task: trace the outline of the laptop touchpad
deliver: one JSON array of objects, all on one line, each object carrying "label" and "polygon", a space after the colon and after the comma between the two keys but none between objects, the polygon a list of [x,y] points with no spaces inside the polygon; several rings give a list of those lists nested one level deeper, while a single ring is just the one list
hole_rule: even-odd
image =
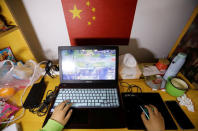
[{"label": "laptop touchpad", "polygon": [[65,128],[83,128],[83,127],[88,125],[88,111],[86,110],[76,110],[74,108],[70,119],[66,125]]},{"label": "laptop touchpad", "polygon": [[116,111],[105,109],[98,109],[97,111],[89,112],[90,120],[91,118],[90,123],[90,128],[103,128],[101,129],[106,128],[123,128],[124,126],[121,122],[122,120],[120,116],[118,111]]}]

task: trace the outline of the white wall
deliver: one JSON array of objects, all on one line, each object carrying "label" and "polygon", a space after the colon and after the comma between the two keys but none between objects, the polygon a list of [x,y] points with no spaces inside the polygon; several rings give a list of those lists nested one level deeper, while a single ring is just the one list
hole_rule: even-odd
[{"label": "white wall", "polygon": [[159,58],[166,57],[182,31],[185,25],[189,19],[195,7],[198,6],[198,1],[196,0],[139,0],[137,5],[133,28],[131,35],[132,38],[135,38],[138,44],[139,48],[145,48],[152,52],[156,58]]},{"label": "white wall", "polygon": [[[138,0],[135,17],[134,19],[133,28],[131,35],[131,45],[135,41],[138,47],[142,49],[147,50],[153,54],[155,58],[166,57],[185,25],[191,15],[193,10],[198,4],[198,0]],[[57,47],[60,45],[69,45],[69,38],[66,26],[63,12],[62,7],[61,0],[22,0],[29,16],[38,38],[44,51],[47,58],[52,60],[57,59]],[[145,55],[147,54],[136,53],[136,57],[137,56],[143,55],[139,58],[143,59],[151,56]],[[126,48],[122,48],[122,53],[125,52]],[[126,52],[130,52],[129,48]]]},{"label": "white wall", "polygon": [[68,34],[65,22],[65,20],[62,7],[61,0],[23,0],[24,5],[26,9],[35,31],[40,42],[46,57],[48,59],[54,60],[58,58],[58,51],[57,47],[59,46],[66,45],[71,45],[68,43],[70,43]]}]

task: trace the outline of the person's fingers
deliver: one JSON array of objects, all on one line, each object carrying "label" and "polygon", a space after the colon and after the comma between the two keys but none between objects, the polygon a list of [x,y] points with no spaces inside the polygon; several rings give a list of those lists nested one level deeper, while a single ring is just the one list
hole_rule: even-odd
[{"label": "person's fingers", "polygon": [[147,125],[148,121],[146,118],[145,114],[142,112],[141,117],[143,122],[145,126]]},{"label": "person's fingers", "polygon": [[148,110],[150,116],[152,116],[154,114],[150,106],[146,105],[145,106]]},{"label": "person's fingers", "polygon": [[60,108],[60,104],[56,106],[54,110],[55,111],[59,110]]},{"label": "person's fingers", "polygon": [[58,104],[54,109],[55,112],[58,108]]},{"label": "person's fingers", "polygon": [[71,104],[67,104],[64,108],[63,110],[64,112],[65,113],[66,113],[72,105],[72,103],[69,103]]},{"label": "person's fingers", "polygon": [[153,108],[155,114],[157,114],[159,112],[157,108],[153,105],[148,105],[152,108]]},{"label": "person's fingers", "polygon": [[69,100],[68,100],[61,102],[58,106],[58,108],[62,110],[65,106],[65,104],[69,102]]},{"label": "person's fingers", "polygon": [[73,111],[71,108],[64,119],[65,121],[65,125],[70,118],[72,114],[72,110]]}]

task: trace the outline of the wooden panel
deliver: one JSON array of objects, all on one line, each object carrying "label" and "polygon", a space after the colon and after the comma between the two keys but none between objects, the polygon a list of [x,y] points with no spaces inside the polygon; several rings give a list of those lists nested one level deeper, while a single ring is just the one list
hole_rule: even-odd
[{"label": "wooden panel", "polygon": [[193,13],[192,14],[192,15],[187,23],[184,28],[182,32],[174,45],[169,54],[168,57],[169,59],[171,57],[176,49],[180,43],[185,34],[188,30],[196,16],[197,16],[198,12],[198,6],[197,6]]},{"label": "wooden panel", "polygon": [[2,32],[0,32],[0,37],[2,37],[12,32],[15,32],[13,31],[20,29],[16,26],[6,31]]},{"label": "wooden panel", "polygon": [[14,18],[22,33],[30,49],[34,55],[37,61],[41,61],[46,59],[45,58],[44,51],[43,51],[39,40],[35,32],[30,19],[25,8],[23,3],[22,0],[5,0],[6,4],[7,2],[8,7],[13,15]]},{"label": "wooden panel", "polygon": [[16,23],[13,18],[13,17],[8,8],[4,0],[0,0],[0,4],[2,12],[0,13],[3,14],[3,15],[6,19],[9,25],[16,25]]},{"label": "wooden panel", "polygon": [[[22,60],[24,62],[30,59],[35,60],[35,58],[32,53],[26,41],[21,33],[21,32],[18,26],[15,27],[7,31],[3,32],[0,33],[0,49],[6,48],[7,47],[11,47],[13,53],[17,60]],[[12,22],[10,23],[15,25],[17,24],[14,19],[11,12],[10,11],[4,0],[0,0],[0,5],[2,9],[2,13],[5,17],[9,24],[10,20]]]},{"label": "wooden panel", "polygon": [[27,45],[27,44],[19,30],[15,30],[15,31],[8,34],[0,38],[0,49],[1,49],[5,48],[9,46],[12,49],[13,53],[17,60],[22,60],[24,63],[25,61],[30,59],[35,60],[35,59],[28,46]]}]

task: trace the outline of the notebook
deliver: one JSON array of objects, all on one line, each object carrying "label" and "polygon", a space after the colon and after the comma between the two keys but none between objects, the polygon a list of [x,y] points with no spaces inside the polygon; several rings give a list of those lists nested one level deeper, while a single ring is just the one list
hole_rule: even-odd
[{"label": "notebook", "polygon": [[125,127],[122,111],[122,104],[120,101],[120,95],[118,87],[118,47],[114,46],[62,46],[58,48],[59,58],[60,82],[59,89],[57,93],[57,96],[51,107],[49,112],[44,123],[44,125],[49,118],[53,111],[55,106],[65,100],[69,100],[73,103],[72,107],[73,109],[73,113],[71,118],[65,127],[66,128],[96,128],[94,129],[103,128],[121,128]]}]

